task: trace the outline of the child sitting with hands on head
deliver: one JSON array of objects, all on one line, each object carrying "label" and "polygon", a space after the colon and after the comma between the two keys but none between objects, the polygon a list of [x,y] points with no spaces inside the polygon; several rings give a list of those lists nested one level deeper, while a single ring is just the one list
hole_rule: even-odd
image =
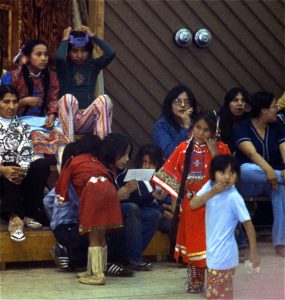
[{"label": "child sitting with hands on head", "polygon": [[235,268],[239,262],[238,249],[234,234],[238,222],[242,223],[245,229],[248,239],[250,248],[250,258],[253,268],[259,267],[260,263],[260,259],[257,253],[255,231],[243,199],[235,187],[240,171],[237,160],[232,155],[218,155],[213,158],[210,167],[210,179],[194,197],[190,203],[191,209],[197,209],[206,204],[206,233],[207,255],[206,259],[207,271],[207,276],[206,299],[233,299],[233,277],[235,272]]},{"label": "child sitting with hands on head", "polygon": [[[102,40],[97,37],[95,33],[91,31],[90,27],[82,26],[78,29],[66,28],[63,33],[63,38],[57,50],[55,61],[56,63],[56,70],[60,86],[59,115],[65,133],[72,142],[75,138],[75,134],[81,134],[91,132],[103,139],[107,134],[111,132],[112,114],[113,105],[109,96],[104,94],[96,98],[95,95],[97,78],[99,74],[115,57],[115,50]],[[97,45],[102,50],[103,54],[97,58],[93,53],[93,48]]]}]

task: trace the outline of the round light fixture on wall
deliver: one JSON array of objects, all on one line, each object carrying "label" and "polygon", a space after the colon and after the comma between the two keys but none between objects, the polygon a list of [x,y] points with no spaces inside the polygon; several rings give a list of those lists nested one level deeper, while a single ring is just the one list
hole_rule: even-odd
[{"label": "round light fixture on wall", "polygon": [[212,39],[212,37],[211,32],[204,28],[200,28],[202,29],[198,29],[194,34],[194,43],[200,48],[205,48],[210,46]]},{"label": "round light fixture on wall", "polygon": [[175,43],[180,47],[187,47],[191,44],[192,40],[192,34],[188,29],[184,28],[180,29],[175,33],[174,38]]}]

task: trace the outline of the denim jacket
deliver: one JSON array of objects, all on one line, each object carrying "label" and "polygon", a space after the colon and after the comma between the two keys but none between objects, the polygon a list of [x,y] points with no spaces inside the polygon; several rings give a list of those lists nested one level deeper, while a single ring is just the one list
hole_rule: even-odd
[{"label": "denim jacket", "polygon": [[70,183],[69,190],[69,201],[64,202],[62,205],[59,205],[58,200],[55,193],[55,187],[45,196],[43,200],[45,211],[50,222],[50,226],[52,230],[61,224],[79,224],[79,216],[78,209],[79,199],[74,187]]},{"label": "denim jacket", "polygon": [[165,157],[168,158],[170,155],[179,144],[184,141],[188,139],[189,135],[189,129],[185,128],[186,127],[181,126],[179,132],[172,126],[168,123],[165,117],[163,116],[154,124],[152,132],[153,142],[161,148],[163,152]]}]

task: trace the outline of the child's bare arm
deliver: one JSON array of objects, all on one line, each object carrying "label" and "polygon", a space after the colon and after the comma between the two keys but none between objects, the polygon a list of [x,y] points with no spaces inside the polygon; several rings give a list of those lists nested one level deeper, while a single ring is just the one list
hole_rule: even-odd
[{"label": "child's bare arm", "polygon": [[193,209],[197,209],[203,206],[209,199],[222,192],[227,187],[226,184],[222,183],[217,183],[213,185],[213,187],[209,191],[204,194],[200,196],[195,195],[193,199],[190,202],[190,207]]},{"label": "child's bare arm", "polygon": [[260,264],[260,258],[257,253],[256,239],[256,235],[254,227],[251,221],[249,220],[242,223],[246,232],[247,237],[249,242],[250,252],[250,260],[252,263],[253,268],[255,268],[259,266]]}]

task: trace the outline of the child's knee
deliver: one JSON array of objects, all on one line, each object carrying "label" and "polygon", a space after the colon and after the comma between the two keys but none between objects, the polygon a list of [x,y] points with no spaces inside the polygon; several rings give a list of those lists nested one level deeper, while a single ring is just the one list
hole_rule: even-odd
[{"label": "child's knee", "polygon": [[97,97],[93,103],[94,103],[97,108],[97,109],[101,110],[105,110],[110,111],[113,109],[113,104],[111,99],[108,95],[104,94]]},{"label": "child's knee", "polygon": [[78,103],[78,100],[71,94],[66,94],[64,95],[59,99],[58,104],[59,107],[65,105],[63,106],[68,105],[73,105],[74,103]]}]

